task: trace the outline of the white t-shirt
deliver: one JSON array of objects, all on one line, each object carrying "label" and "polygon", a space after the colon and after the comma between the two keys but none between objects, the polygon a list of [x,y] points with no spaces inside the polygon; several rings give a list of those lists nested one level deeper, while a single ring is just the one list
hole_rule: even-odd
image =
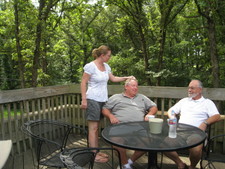
[{"label": "white t-shirt", "polygon": [[197,100],[193,100],[192,98],[184,98],[182,99],[176,104],[172,107],[170,108],[177,114],[181,113],[180,114],[180,116],[179,123],[181,123],[188,124],[194,126],[199,127],[202,122],[210,117],[219,113],[215,105],[210,99],[206,99],[203,97],[201,97],[201,98]]},{"label": "white t-shirt", "polygon": [[105,102],[108,100],[108,96],[107,83],[109,79],[109,74],[111,73],[111,69],[107,63],[104,63],[105,69],[105,71],[100,71],[97,67],[94,62],[90,62],[84,66],[84,72],[90,75],[90,78],[88,82],[88,89],[86,93],[86,95],[87,99],[91,99],[100,102]]}]

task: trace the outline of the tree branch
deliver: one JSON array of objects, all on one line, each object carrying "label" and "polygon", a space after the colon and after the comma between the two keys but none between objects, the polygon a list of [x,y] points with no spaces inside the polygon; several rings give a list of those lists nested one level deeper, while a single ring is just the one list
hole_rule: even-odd
[{"label": "tree branch", "polygon": [[205,17],[205,18],[210,20],[210,17],[204,13],[202,11],[200,6],[198,2],[198,0],[194,0],[198,10],[198,12],[201,16]]},{"label": "tree branch", "polygon": [[188,1],[189,0],[186,0],[184,4],[179,8],[181,9],[178,9],[178,10],[171,18],[167,23],[166,26],[170,24],[175,18],[183,9],[186,5]]}]

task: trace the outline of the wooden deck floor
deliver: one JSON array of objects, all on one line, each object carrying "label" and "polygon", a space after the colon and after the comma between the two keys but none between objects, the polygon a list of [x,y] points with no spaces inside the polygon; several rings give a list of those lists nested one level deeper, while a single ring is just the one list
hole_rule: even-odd
[{"label": "wooden deck floor", "polygon": [[[28,151],[24,153],[19,155],[15,155],[14,157],[10,156],[6,164],[3,168],[4,169],[34,169],[38,167],[36,167],[37,162],[34,160],[36,159],[34,153],[30,150],[28,150]],[[143,169],[147,168],[147,155],[143,155],[142,157],[137,160],[134,164],[134,169]],[[163,160],[162,167],[164,169],[177,169],[176,165],[169,159],[167,157],[163,156]],[[94,165],[94,169],[110,169],[112,164],[111,165],[111,161],[107,162],[109,163],[95,163]],[[216,169],[223,169],[225,168],[225,164],[221,163],[215,163]],[[105,142],[101,139],[100,138],[100,143],[101,147],[110,147],[110,145]],[[184,162],[189,165],[189,161],[188,157],[183,156],[181,157]],[[116,169],[118,165],[118,160],[116,156],[113,165],[115,166],[112,168]],[[158,153],[158,161],[160,164],[161,157],[161,153]],[[128,156],[132,154],[134,152],[131,150],[128,151]],[[111,157],[111,151],[105,151],[105,153],[109,154]],[[199,163],[197,167],[200,168]]]}]

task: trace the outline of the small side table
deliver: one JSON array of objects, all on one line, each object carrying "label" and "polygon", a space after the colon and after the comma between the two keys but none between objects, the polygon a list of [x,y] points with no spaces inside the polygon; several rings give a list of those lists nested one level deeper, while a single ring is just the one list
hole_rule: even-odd
[{"label": "small side table", "polygon": [[10,140],[3,140],[1,141],[0,142],[0,150],[1,148],[0,157],[0,169],[3,168],[3,167],[5,164],[11,151],[12,147],[12,141]]}]

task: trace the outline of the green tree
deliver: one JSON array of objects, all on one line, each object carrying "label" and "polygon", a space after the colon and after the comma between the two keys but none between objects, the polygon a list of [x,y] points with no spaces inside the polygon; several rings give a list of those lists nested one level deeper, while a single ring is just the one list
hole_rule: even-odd
[{"label": "green tree", "polygon": [[[159,41],[159,45],[158,64],[158,72],[162,71],[163,67],[163,59],[165,43],[166,39],[167,29],[168,25],[172,23],[176,17],[182,10],[185,6],[188,1],[188,0],[181,1],[179,0],[159,0],[157,1],[156,2],[159,10],[160,16],[160,22],[159,20],[160,31],[158,41]],[[157,84],[155,85],[160,85],[161,81],[161,76],[158,76]]]},{"label": "green tree", "polygon": [[209,42],[208,40],[209,45],[209,49],[211,61],[212,71],[212,75],[213,87],[219,87],[220,85],[220,81],[219,66],[218,57],[217,46],[216,37],[215,18],[216,8],[218,7],[217,4],[218,4],[217,0],[213,1],[208,0],[204,1],[199,0],[195,0],[195,1],[199,14],[207,20],[207,26],[208,36]]},{"label": "green tree", "polygon": [[[39,3],[38,9],[38,13],[36,29],[35,45],[33,61],[32,76],[32,85],[33,87],[37,86],[38,70],[40,66],[39,63],[41,56],[41,51],[42,53],[41,47],[42,43],[43,43],[45,48],[46,44],[43,41],[44,38],[43,37],[44,32],[47,28],[47,22],[50,16],[51,12],[52,9],[55,8],[57,9],[57,6],[60,0],[40,0]],[[57,12],[57,10],[55,11]]]},{"label": "green tree", "polygon": [[[149,55],[147,39],[148,31],[148,21],[146,17],[146,14],[144,10],[144,0],[126,0],[122,1],[118,0],[108,0],[107,2],[118,7],[124,12],[126,13],[126,14],[129,18],[129,20],[134,29],[136,33],[136,35],[133,34],[130,29],[125,29],[129,32],[126,32],[131,35],[132,33],[131,39],[132,41],[134,36],[137,36],[137,38],[140,44],[136,50],[140,51],[140,56],[141,54],[144,61],[144,63],[145,71],[148,72],[150,68],[149,61],[150,57]],[[150,85],[151,83],[151,81],[149,77],[146,77],[147,84]],[[133,47],[137,47],[136,45]]]}]

